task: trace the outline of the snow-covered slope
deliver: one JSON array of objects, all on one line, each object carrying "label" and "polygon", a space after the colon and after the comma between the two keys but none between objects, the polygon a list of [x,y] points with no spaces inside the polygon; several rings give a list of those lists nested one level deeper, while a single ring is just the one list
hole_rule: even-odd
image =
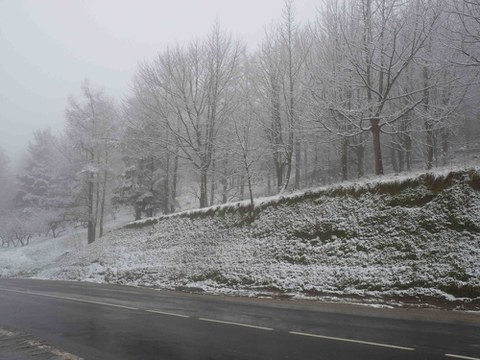
[{"label": "snow-covered slope", "polygon": [[249,211],[248,203],[240,203],[187,212],[131,224],[112,232],[89,246],[68,249],[63,253],[55,252],[55,258],[45,255],[47,247],[54,246],[57,240],[45,241],[34,251],[27,248],[0,250],[0,260],[19,258],[18,263],[10,262],[3,274],[46,278],[121,283],[169,288],[202,289],[207,291],[237,294],[290,294],[298,296],[374,296],[458,300],[476,308],[480,303],[480,169],[470,169],[360,183],[347,183],[280,197],[257,200],[254,218]]}]

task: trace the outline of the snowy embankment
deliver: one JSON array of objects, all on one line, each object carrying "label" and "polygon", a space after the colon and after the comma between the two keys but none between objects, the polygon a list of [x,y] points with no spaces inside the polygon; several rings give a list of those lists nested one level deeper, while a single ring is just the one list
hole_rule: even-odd
[{"label": "snowy embankment", "polygon": [[0,258],[3,276],[29,276],[41,278],[90,281],[152,286],[161,288],[202,289],[209,292],[250,295],[269,294],[302,296],[347,297],[375,299],[408,300],[449,303],[480,310],[480,168],[359,183],[347,183],[285,196],[258,200],[253,221],[246,202],[181,213],[134,223],[112,232],[89,246],[75,247],[71,241],[68,249],[61,253],[57,250],[63,240],[51,240],[20,249],[1,249]]}]

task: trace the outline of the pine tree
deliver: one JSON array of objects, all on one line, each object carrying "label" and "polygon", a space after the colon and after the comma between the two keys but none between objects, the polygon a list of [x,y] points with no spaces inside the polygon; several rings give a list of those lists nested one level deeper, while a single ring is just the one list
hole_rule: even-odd
[{"label": "pine tree", "polygon": [[65,221],[65,210],[69,200],[65,193],[62,189],[64,188],[62,180],[58,173],[57,162],[58,154],[57,147],[58,141],[49,129],[38,130],[34,132],[34,140],[29,144],[27,164],[22,175],[18,176],[18,186],[15,197],[15,205],[22,215],[29,218],[29,221],[33,221],[33,217],[38,225],[38,231],[52,232],[53,237],[56,237],[62,225]]},{"label": "pine tree", "polygon": [[164,189],[163,178],[157,165],[157,161],[150,157],[142,159],[126,156],[123,158],[126,168],[120,178],[120,182],[115,191],[112,201],[115,205],[133,206],[136,221],[140,219],[143,213],[148,217],[154,216],[157,211],[165,207],[166,198],[165,194],[162,190]]}]

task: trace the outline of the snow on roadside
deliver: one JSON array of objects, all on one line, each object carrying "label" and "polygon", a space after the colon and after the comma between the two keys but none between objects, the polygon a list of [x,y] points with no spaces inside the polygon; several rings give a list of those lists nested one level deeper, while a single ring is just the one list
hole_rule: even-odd
[{"label": "snow on roadside", "polygon": [[[88,246],[77,245],[87,242],[71,236],[40,243],[25,248],[0,251],[0,276],[31,276],[40,278],[104,282],[203,291],[236,295],[288,294],[292,296],[321,297],[421,297],[461,303],[478,307],[480,302],[480,193],[469,185],[467,173],[459,173],[452,183],[437,192],[424,185],[387,192],[360,192],[355,195],[332,196],[328,188],[310,192],[308,198],[300,193],[291,196],[297,201],[280,201],[276,198],[260,200],[264,205],[253,222],[247,221],[242,211],[217,211],[210,215],[193,211],[186,214],[163,217],[156,222],[135,223],[133,227],[115,230]],[[355,186],[377,186],[372,182]],[[434,176],[440,178],[449,175],[445,172]]]}]

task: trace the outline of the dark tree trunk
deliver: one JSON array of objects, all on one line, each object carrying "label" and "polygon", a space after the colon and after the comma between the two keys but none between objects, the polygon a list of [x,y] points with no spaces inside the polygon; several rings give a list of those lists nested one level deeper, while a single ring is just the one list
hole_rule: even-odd
[{"label": "dark tree trunk", "polygon": [[267,172],[267,195],[271,195],[271,173],[270,168]]},{"label": "dark tree trunk", "polygon": [[433,167],[434,149],[434,133],[432,125],[430,121],[426,120],[425,122],[426,136],[426,146],[427,150],[426,159],[426,169],[430,171]]},{"label": "dark tree trunk", "polygon": [[357,177],[360,178],[364,176],[364,166],[365,152],[365,148],[363,144],[360,144],[356,146],[356,148],[357,166]]},{"label": "dark tree trunk", "polygon": [[275,160],[275,169],[276,177],[277,191],[279,192],[282,188],[283,184],[284,170],[284,163],[281,161]]},{"label": "dark tree trunk", "polygon": [[[94,243],[96,234],[95,235],[96,229],[96,222],[94,218],[93,208],[94,194],[94,175],[91,171],[88,177],[88,193],[87,197],[88,205],[88,227],[87,232],[88,244]],[[90,159],[93,164],[94,156],[93,151]]]},{"label": "dark tree trunk", "polygon": [[200,172],[200,208],[204,208],[208,206],[208,196],[207,192],[208,182],[207,170],[203,167]]},{"label": "dark tree trunk", "polygon": [[383,175],[384,173],[382,156],[381,149],[381,143],[380,132],[379,119],[372,119],[371,122],[371,130],[373,138],[373,147],[375,167],[375,175]]},{"label": "dark tree trunk", "polygon": [[295,179],[294,186],[295,190],[300,188],[301,174],[301,149],[300,142],[298,139],[298,135],[295,141]]},{"label": "dark tree trunk", "polygon": [[215,157],[212,161],[211,183],[210,198],[210,205],[212,205],[214,204],[215,196],[215,189],[216,187],[215,178],[216,172],[215,174],[216,168],[216,164]]},{"label": "dark tree trunk", "polygon": [[344,181],[348,180],[348,138],[344,137],[342,140],[341,149],[341,175],[342,181]]},{"label": "dark tree trunk", "polygon": [[402,147],[402,145],[396,147],[396,154],[398,157],[398,168],[399,172],[403,172],[405,167],[405,151]]},{"label": "dark tree trunk", "polygon": [[241,200],[244,200],[245,198],[245,178],[243,174],[239,176],[240,186],[240,196]]},{"label": "dark tree trunk", "polygon": [[303,146],[303,169],[302,173],[303,175],[304,187],[306,187],[308,186],[310,182],[309,179],[312,179],[309,177],[308,170],[309,166],[308,165],[308,142],[306,141],[304,141]]},{"label": "dark tree trunk", "polygon": [[449,152],[449,132],[447,128],[443,128],[441,133],[442,149],[442,165],[446,165],[448,164]]},{"label": "dark tree trunk", "polygon": [[317,139],[315,139],[314,150],[314,163],[313,176],[312,176],[315,182],[318,183],[318,163],[319,159],[318,152],[318,146]]},{"label": "dark tree trunk", "polygon": [[411,171],[412,167],[412,143],[411,136],[408,134],[406,134],[405,137],[405,159],[406,169],[407,171]]},{"label": "dark tree trunk", "polygon": [[171,195],[169,203],[170,203],[170,211],[171,213],[175,212],[176,208],[175,205],[176,201],[177,185],[178,178],[179,152],[178,145],[177,147],[174,159],[173,179],[172,182]]},{"label": "dark tree trunk", "polygon": [[170,198],[171,200],[170,191],[170,155],[168,150],[167,149],[166,156],[166,166],[165,164],[166,171],[164,183],[163,185],[164,189],[164,208],[163,212],[166,214],[170,213]]},{"label": "dark tree trunk", "polygon": [[222,204],[225,204],[228,200],[228,156],[225,156],[222,162],[222,168],[223,168],[220,180],[219,180],[222,187]]},{"label": "dark tree trunk", "polygon": [[102,187],[102,193],[101,208],[100,212],[99,231],[99,238],[103,237],[104,229],[104,215],[105,211],[106,193],[108,178],[108,151],[105,151],[105,162],[104,177]]},{"label": "dark tree trunk", "polygon": [[141,208],[137,207],[135,207],[135,219],[136,221],[141,219],[141,215],[142,211]]},{"label": "dark tree trunk", "polygon": [[392,137],[390,145],[390,154],[391,164],[394,172],[397,173],[399,172],[399,166],[397,162],[396,151],[396,145],[392,135]]}]

